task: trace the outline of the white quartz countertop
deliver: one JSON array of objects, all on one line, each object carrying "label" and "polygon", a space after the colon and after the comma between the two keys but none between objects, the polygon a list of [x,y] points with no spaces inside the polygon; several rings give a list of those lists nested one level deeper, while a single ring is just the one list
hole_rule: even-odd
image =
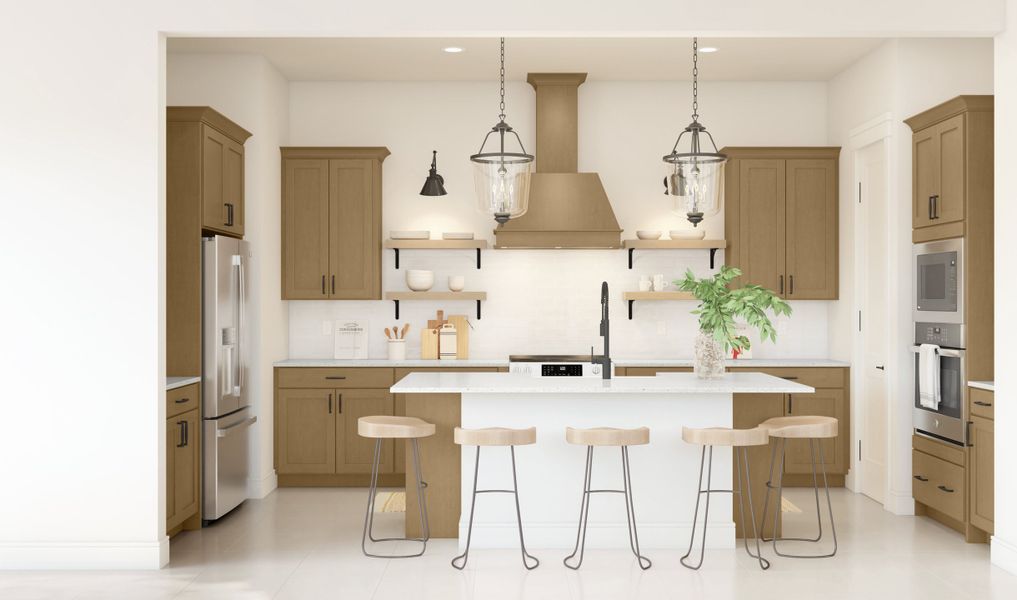
[{"label": "white quartz countertop", "polygon": [[413,359],[399,360],[377,359],[289,359],[275,362],[274,367],[508,367],[508,359],[477,359],[455,360],[429,360]]},{"label": "white quartz countertop", "polygon": [[[375,359],[338,359],[311,358],[307,359],[290,359],[274,362],[275,367],[507,367],[509,363],[508,359],[428,360],[414,359],[399,360]],[[752,359],[726,360],[727,367],[765,368],[786,367],[849,367],[850,363],[843,361],[824,359],[802,359],[788,358],[766,359]],[[618,367],[693,367],[693,359],[631,359],[619,358],[613,360],[613,364]]]},{"label": "white quartz countertop", "polygon": [[166,378],[166,389],[167,391],[175,389],[196,383],[198,383],[202,380],[200,376],[191,376],[187,377],[175,376]]},{"label": "white quartz countertop", "polygon": [[995,389],[994,385],[994,381],[968,381],[968,386],[974,388],[981,389],[994,392]]},{"label": "white quartz countertop", "polygon": [[445,372],[441,373],[412,373],[390,388],[392,393],[477,393],[583,394],[598,393],[621,394],[715,394],[750,393],[814,393],[814,388],[762,373],[727,373],[722,378],[709,380],[700,379],[691,373],[668,373],[650,377],[618,377],[608,380],[598,378],[538,377],[528,375],[505,373],[467,373]]}]

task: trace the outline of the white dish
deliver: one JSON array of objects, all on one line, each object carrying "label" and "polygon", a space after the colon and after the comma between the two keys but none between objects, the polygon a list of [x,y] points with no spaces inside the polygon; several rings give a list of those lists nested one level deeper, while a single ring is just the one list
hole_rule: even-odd
[{"label": "white dish", "polygon": [[442,239],[449,240],[474,240],[474,233],[470,232],[444,232],[442,235]]},{"label": "white dish", "polygon": [[652,230],[638,230],[636,233],[638,239],[643,240],[656,240],[660,238],[662,234],[662,231]]},{"label": "white dish", "polygon": [[391,231],[390,234],[391,239],[396,240],[425,240],[430,238],[430,231]]},{"label": "white dish", "polygon": [[701,230],[670,230],[669,235],[671,240],[695,240],[704,239],[705,235],[705,231]]},{"label": "white dish", "polygon": [[461,292],[465,287],[465,277],[461,275],[451,276],[448,279],[448,286],[450,291],[455,292]]},{"label": "white dish", "polygon": [[430,290],[434,283],[434,275],[433,271],[423,270],[407,270],[406,275],[406,283],[410,290],[415,291],[426,291]]}]

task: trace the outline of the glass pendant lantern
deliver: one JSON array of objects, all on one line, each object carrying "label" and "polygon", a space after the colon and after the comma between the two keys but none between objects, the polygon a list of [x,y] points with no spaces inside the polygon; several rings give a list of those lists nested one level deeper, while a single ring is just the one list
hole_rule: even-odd
[{"label": "glass pendant lantern", "polygon": [[[707,216],[715,215],[720,210],[722,186],[722,167],[728,156],[719,153],[711,135],[698,120],[698,38],[693,38],[693,121],[679,134],[671,153],[662,157],[666,167],[666,174],[664,179],[665,193],[674,198],[672,212],[685,215],[695,228]],[[712,153],[701,145],[701,134],[705,134],[712,148]],[[688,146],[679,151],[684,137]]]},{"label": "glass pendant lantern", "polygon": [[[509,220],[523,215],[527,211],[531,175],[534,156],[527,153],[517,133],[505,121],[505,39],[501,37],[500,104],[499,121],[486,135],[478,153],[469,157],[474,166],[474,176],[478,209],[493,216],[500,226]],[[497,134],[497,151],[485,151],[485,147],[492,134]],[[512,139],[508,134],[514,136],[518,151],[506,151],[506,136],[511,144]]]}]

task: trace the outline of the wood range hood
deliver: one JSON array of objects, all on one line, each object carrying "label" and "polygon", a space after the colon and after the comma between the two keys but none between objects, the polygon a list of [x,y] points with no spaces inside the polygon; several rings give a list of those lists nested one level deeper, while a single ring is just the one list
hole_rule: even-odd
[{"label": "wood range hood", "polygon": [[578,173],[578,88],[586,79],[586,73],[529,73],[527,79],[536,91],[536,172],[532,174],[528,209],[525,214],[495,229],[496,248],[579,249],[609,249],[621,247],[621,231],[598,173]]}]

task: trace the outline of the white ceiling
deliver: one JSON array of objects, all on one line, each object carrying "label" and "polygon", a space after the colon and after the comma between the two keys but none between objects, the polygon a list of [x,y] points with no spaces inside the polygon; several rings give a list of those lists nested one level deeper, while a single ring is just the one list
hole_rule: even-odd
[{"label": "white ceiling", "polygon": [[[498,40],[493,38],[170,38],[167,51],[177,53],[251,53],[263,55],[281,71],[291,81],[459,81],[490,80],[498,74]],[[527,72],[589,72],[589,80],[690,80],[691,60],[691,38],[509,38],[506,43],[508,79],[523,80]],[[884,41],[878,38],[700,38],[700,46],[715,46],[718,52],[700,55],[700,77],[706,81],[826,81]],[[441,50],[451,45],[465,49],[456,55]]]}]

